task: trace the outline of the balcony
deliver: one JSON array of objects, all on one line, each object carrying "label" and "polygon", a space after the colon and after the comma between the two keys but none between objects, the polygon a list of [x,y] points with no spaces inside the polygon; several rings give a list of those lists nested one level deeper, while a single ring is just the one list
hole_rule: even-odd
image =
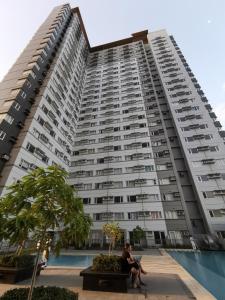
[{"label": "balcony", "polygon": [[210,180],[211,179],[220,179],[221,177],[221,173],[214,173],[210,174],[207,174],[207,178]]},{"label": "balcony", "polygon": [[215,160],[213,159],[203,159],[202,162],[203,165],[210,164],[215,164]]}]

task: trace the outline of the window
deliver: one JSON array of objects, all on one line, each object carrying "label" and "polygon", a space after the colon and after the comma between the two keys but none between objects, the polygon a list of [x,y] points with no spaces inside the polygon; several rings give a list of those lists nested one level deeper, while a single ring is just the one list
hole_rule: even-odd
[{"label": "window", "polygon": [[14,120],[14,118],[8,114],[6,114],[5,119],[4,117],[5,121],[6,121],[10,124],[12,124]]},{"label": "window", "polygon": [[37,64],[39,63],[34,62],[31,63],[30,64],[29,62],[28,67],[32,69],[34,66],[36,67],[39,72],[40,68],[41,67]]},{"label": "window", "polygon": [[225,231],[217,231],[217,236],[222,239],[225,239]]},{"label": "window", "polygon": [[154,166],[152,165],[148,165],[150,166],[145,166],[145,172],[149,172],[154,171]]},{"label": "window", "polygon": [[163,194],[163,200],[168,201],[173,201],[174,199],[174,194],[172,193],[167,193]]},{"label": "window", "polygon": [[124,213],[122,212],[115,212],[114,215],[114,219],[117,220],[123,220],[124,218]]},{"label": "window", "polygon": [[121,146],[114,146],[114,151],[118,151],[121,150]]},{"label": "window", "polygon": [[114,203],[122,203],[123,201],[123,196],[115,196],[114,199]]},{"label": "window", "polygon": [[83,204],[86,205],[90,204],[91,202],[91,198],[83,198]]},{"label": "window", "polygon": [[14,107],[17,111],[19,111],[21,107],[19,103],[15,102]]},{"label": "window", "polygon": [[165,215],[166,219],[174,219],[183,218],[184,216],[184,211],[182,210],[172,210],[170,211],[165,211]]},{"label": "window", "polygon": [[25,99],[27,95],[26,94],[23,90],[21,94],[21,95],[23,99]]},{"label": "window", "polygon": [[213,191],[204,191],[206,192],[202,192],[204,198],[213,198],[214,196],[214,195]]},{"label": "window", "polygon": [[213,210],[209,210],[209,213],[211,217],[225,217],[225,209],[217,209]]},{"label": "window", "polygon": [[149,147],[149,143],[147,142],[143,143],[142,144],[142,148],[144,148]]},{"label": "window", "polygon": [[35,149],[35,148],[32,144],[28,143],[26,147],[26,148],[29,152],[34,153]]},{"label": "window", "polygon": [[128,200],[127,198],[128,202],[135,203],[136,201],[136,197],[137,199],[136,195],[130,195],[132,196],[127,196]]},{"label": "window", "polygon": [[96,199],[95,197],[95,202],[93,203],[98,204],[102,204],[103,202],[103,197],[97,197]]},{"label": "window", "polygon": [[4,140],[4,139],[6,135],[6,133],[4,131],[0,130],[0,140]]},{"label": "window", "polygon": [[170,184],[170,182],[169,178],[162,178],[164,179],[159,179],[159,184],[162,185]]},{"label": "window", "polygon": [[34,164],[30,163],[23,159],[21,159],[21,163],[20,161],[19,166],[25,170],[30,170],[28,169],[33,170],[38,167]]}]

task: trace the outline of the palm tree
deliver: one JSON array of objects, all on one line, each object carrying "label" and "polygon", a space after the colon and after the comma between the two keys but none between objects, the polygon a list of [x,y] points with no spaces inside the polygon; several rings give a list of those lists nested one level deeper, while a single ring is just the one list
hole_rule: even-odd
[{"label": "palm tree", "polygon": [[56,247],[58,253],[63,242],[68,243],[72,233],[76,234],[76,242],[83,242],[88,236],[91,224],[90,218],[84,215],[83,205],[80,199],[75,196],[73,188],[66,183],[67,174],[64,170],[57,166],[52,166],[45,168],[37,168],[29,174],[25,176],[18,182],[8,187],[8,192],[0,201],[0,213],[8,220],[4,225],[3,229],[5,237],[9,240],[10,244],[18,244],[17,252],[19,255],[30,236],[39,244],[28,299],[31,300],[38,266],[39,257],[41,252],[46,246],[46,242],[48,238],[48,231],[60,231],[59,238]]}]

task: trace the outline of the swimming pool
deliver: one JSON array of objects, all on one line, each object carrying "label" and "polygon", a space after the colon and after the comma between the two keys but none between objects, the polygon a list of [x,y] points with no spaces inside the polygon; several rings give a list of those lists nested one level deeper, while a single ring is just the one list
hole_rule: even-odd
[{"label": "swimming pool", "polygon": [[168,251],[169,254],[179,263],[196,279],[209,291],[219,300],[225,300],[225,252],[211,251],[192,252],[178,251]]},{"label": "swimming pool", "polygon": [[50,256],[48,263],[49,266],[59,266],[76,267],[80,267],[84,268],[92,265],[92,260],[93,262],[94,255],[61,255],[57,257],[53,256]]},{"label": "swimming pool", "polygon": [[[78,267],[84,268],[88,267],[92,265],[93,259],[96,256],[94,255],[61,255],[57,257],[55,256],[50,256],[47,265],[50,266],[60,266],[75,267],[80,268]],[[140,261],[141,260],[141,256],[139,255],[140,256],[135,256],[135,260],[136,259]]]}]

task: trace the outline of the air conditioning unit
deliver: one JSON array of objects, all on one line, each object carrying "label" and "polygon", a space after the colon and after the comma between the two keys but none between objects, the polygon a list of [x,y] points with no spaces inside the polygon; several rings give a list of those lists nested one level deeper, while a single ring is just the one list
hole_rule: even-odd
[{"label": "air conditioning unit", "polygon": [[167,162],[166,164],[167,168],[168,168],[172,167],[172,163],[171,162]]},{"label": "air conditioning unit", "polygon": [[171,177],[169,178],[170,182],[172,182],[176,181],[176,179],[174,175],[173,177]]},{"label": "air conditioning unit", "polygon": [[180,193],[179,192],[175,192],[174,191],[173,196],[176,198],[180,197]]}]

